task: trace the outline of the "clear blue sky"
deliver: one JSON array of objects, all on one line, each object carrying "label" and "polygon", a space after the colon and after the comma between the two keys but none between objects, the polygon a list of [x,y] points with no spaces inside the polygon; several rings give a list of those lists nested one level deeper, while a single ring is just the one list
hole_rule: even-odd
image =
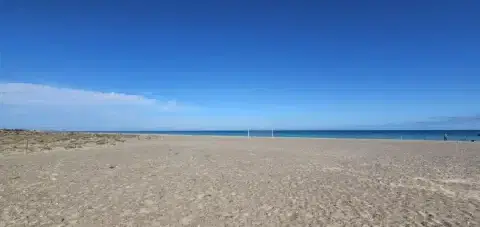
[{"label": "clear blue sky", "polygon": [[0,0],[0,109],[0,127],[14,127],[70,129],[227,129],[262,128],[322,129],[391,128],[434,129],[480,128],[480,1],[413,1],[357,0],[315,1],[187,1],[104,1],[76,0],[62,1]]}]

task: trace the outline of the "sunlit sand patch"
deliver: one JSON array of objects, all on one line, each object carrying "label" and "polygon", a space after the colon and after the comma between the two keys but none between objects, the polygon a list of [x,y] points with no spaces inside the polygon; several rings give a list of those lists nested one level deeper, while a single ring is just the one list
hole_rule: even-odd
[{"label": "sunlit sand patch", "polygon": [[[462,190],[458,189],[454,190],[444,184],[437,183],[433,180],[428,179],[419,177],[412,178],[415,181],[410,184],[394,183],[390,183],[390,187],[400,187],[418,190],[424,190],[428,191],[441,193],[447,196],[452,197],[458,197],[466,199],[473,199],[480,200],[480,190],[470,190],[466,189]],[[452,183],[452,182],[456,183],[460,182],[463,184],[470,184],[473,182],[463,179],[448,179],[444,180],[439,180],[437,181],[448,183]]]},{"label": "sunlit sand patch", "polygon": [[456,193],[452,191],[446,189],[440,186],[441,187],[429,187],[417,185],[410,184],[412,185],[394,183],[390,183],[391,188],[392,187],[396,187],[412,189],[417,190],[424,190],[432,192],[436,192],[441,193],[447,196],[451,197],[455,197],[456,195]]},{"label": "sunlit sand patch", "polygon": [[439,180],[437,181],[443,182],[448,184],[449,183],[459,184],[472,185],[478,185],[479,183],[474,181],[471,179],[441,179],[443,180]]}]

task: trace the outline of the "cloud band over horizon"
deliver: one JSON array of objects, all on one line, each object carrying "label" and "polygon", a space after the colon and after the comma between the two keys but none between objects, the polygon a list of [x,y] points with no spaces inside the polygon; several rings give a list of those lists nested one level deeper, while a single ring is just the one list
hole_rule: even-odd
[{"label": "cloud band over horizon", "polygon": [[182,108],[175,99],[163,101],[139,95],[135,95],[120,93],[105,92],[67,88],[60,88],[46,85],[26,83],[0,83],[0,115],[3,119],[1,122],[4,127],[43,128],[49,129],[56,128],[68,128],[79,129],[96,128],[101,127],[100,125],[105,124],[109,127],[119,128],[130,127],[157,127],[163,125],[159,115],[180,111]]}]

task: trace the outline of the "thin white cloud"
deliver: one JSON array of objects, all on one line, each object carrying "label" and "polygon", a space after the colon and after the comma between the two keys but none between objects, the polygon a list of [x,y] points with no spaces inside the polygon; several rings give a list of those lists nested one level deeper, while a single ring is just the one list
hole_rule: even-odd
[{"label": "thin white cloud", "polygon": [[38,84],[20,83],[5,83],[0,85],[0,102],[9,105],[33,105],[56,106],[63,106],[68,107],[73,106],[124,105],[147,106],[154,106],[160,109],[169,110],[173,109],[177,107],[176,101],[174,100],[164,102],[160,102],[154,99],[148,98],[138,95],[133,95],[118,93],[111,93],[85,90],[66,88],[61,88]]},{"label": "thin white cloud", "polygon": [[179,113],[188,110],[183,105],[179,105],[176,100],[158,100],[140,95],[124,94],[57,87],[39,84],[21,83],[0,83],[0,128],[5,127],[62,129],[102,129],[107,130],[115,128],[156,128],[176,123],[170,120],[172,112]]}]

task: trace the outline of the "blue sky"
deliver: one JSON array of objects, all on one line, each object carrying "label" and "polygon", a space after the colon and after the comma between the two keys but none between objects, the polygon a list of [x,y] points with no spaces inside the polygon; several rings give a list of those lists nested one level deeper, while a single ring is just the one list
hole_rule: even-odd
[{"label": "blue sky", "polygon": [[174,1],[92,1],[88,0],[54,1],[0,0],[0,127],[93,130],[214,129],[276,128],[291,129],[449,129],[480,128],[480,1],[353,1]]}]

